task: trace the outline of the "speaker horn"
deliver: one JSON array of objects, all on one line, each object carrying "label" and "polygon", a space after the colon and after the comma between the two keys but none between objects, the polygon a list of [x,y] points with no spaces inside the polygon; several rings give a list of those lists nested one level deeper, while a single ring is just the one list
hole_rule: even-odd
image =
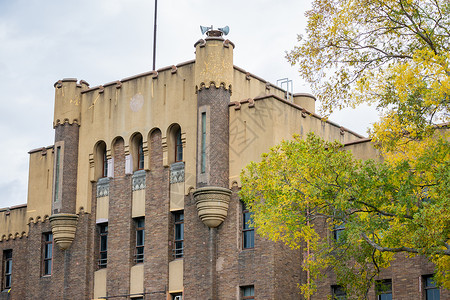
[{"label": "speaker horn", "polygon": [[229,26],[226,26],[222,28],[218,28],[219,31],[223,32],[224,35],[228,35],[229,31]]},{"label": "speaker horn", "polygon": [[208,31],[213,29],[213,28],[211,25],[210,27],[200,26],[200,27],[202,34],[204,34]]}]

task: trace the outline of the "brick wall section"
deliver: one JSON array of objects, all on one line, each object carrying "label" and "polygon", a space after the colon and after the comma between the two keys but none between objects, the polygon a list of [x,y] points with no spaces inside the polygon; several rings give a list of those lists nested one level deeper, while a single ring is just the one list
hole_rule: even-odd
[{"label": "brick wall section", "polygon": [[[208,146],[209,150],[209,154],[210,175],[209,182],[205,183],[198,183],[198,186],[217,186],[227,188],[229,187],[229,110],[228,105],[230,101],[230,92],[226,90],[223,87],[215,88],[213,84],[210,88],[204,88],[198,91],[198,106],[208,105],[210,108],[209,125],[210,130],[209,134],[210,138],[210,142]],[[197,168],[199,171],[201,161],[200,156],[197,162]],[[201,134],[198,134],[198,143],[201,144]]]},{"label": "brick wall section", "polygon": [[92,228],[95,228],[95,221],[91,214],[84,213],[80,213],[79,216],[76,234],[71,246],[66,252],[65,265],[66,271],[65,276],[64,299],[90,299],[93,292],[93,282],[94,250],[92,240]]},{"label": "brick wall section", "polygon": [[209,250],[209,228],[199,219],[195,202],[192,196],[185,196],[185,220],[184,235],[185,239],[184,264],[184,295],[185,299],[202,299],[206,300],[212,298],[212,277],[210,276],[211,264],[209,260],[210,255]]},{"label": "brick wall section", "polygon": [[114,177],[110,182],[108,230],[108,248],[107,267],[108,271],[107,284],[107,295],[110,296],[128,294],[130,286],[130,270],[133,259],[132,245],[134,241],[131,241],[131,232],[132,228],[131,209],[132,190],[131,181],[131,175],[125,175],[125,164],[124,141],[120,137],[113,145],[114,154]]},{"label": "brick wall section", "polygon": [[[404,254],[397,254],[395,260],[391,262],[391,267],[386,269],[382,270],[380,276],[376,280],[388,279],[392,279],[393,299],[397,300],[424,299],[423,281],[421,290],[419,290],[419,277],[424,275],[433,274],[435,266],[424,257],[417,257],[409,258]],[[331,286],[336,284],[336,278],[332,271],[325,271],[327,276],[319,282],[317,293],[310,298],[313,300],[326,299],[327,295],[331,295]],[[329,238],[333,238],[332,233],[327,231],[324,222],[321,222],[315,227],[320,229],[318,231],[321,236],[329,235]],[[450,291],[441,289],[441,299],[450,299]],[[369,290],[368,299],[373,300],[377,300],[374,287]],[[306,280],[305,276],[302,282]]]},{"label": "brick wall section", "polygon": [[[172,249],[168,244],[172,242],[169,236],[169,223],[171,219],[169,211],[169,169],[163,166],[162,138],[160,130],[154,130],[150,136],[150,147],[149,151],[150,159],[150,170],[146,175],[145,216],[145,236],[144,259],[145,266],[144,273],[144,286],[147,292],[154,292],[165,291],[168,287],[168,264],[171,257]],[[156,300],[166,300],[166,293],[156,293],[150,295],[149,299]]]},{"label": "brick wall section", "polygon": [[276,243],[274,248],[275,270],[275,299],[301,299],[300,290],[297,284],[303,281],[304,277],[302,273],[302,253],[300,249],[293,250],[280,242]]},{"label": "brick wall section", "polygon": [[76,213],[76,198],[77,178],[78,156],[79,128],[78,124],[71,124],[65,123],[61,125],[58,125],[55,129],[55,142],[64,141],[63,171],[61,175],[62,183],[62,195],[61,199],[62,202],[61,213]]},{"label": "brick wall section", "polygon": [[[9,300],[16,300],[26,299],[27,285],[27,277],[23,274],[28,274],[27,255],[27,248],[28,238],[24,236],[25,237],[13,239],[6,241],[0,242],[0,255],[3,260],[3,251],[5,250],[12,249],[12,286],[10,294]],[[8,295],[6,292],[0,292],[0,300],[6,300]],[[3,274],[4,268],[2,262],[2,269],[0,282],[3,290]]]},{"label": "brick wall section", "polygon": [[53,247],[53,251],[52,272],[51,276],[42,277],[42,233],[51,232],[50,222],[48,220],[44,222],[31,223],[29,229],[27,265],[28,263],[27,296],[25,299],[63,299],[64,281],[64,254],[54,242]]}]

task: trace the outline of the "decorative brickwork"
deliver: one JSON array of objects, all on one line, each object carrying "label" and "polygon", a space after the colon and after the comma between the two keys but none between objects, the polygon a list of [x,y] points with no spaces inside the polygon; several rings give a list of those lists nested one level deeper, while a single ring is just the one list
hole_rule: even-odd
[{"label": "decorative brickwork", "polygon": [[168,284],[168,264],[170,259],[172,259],[172,250],[171,245],[172,241],[169,237],[170,223],[171,220],[169,212],[169,168],[163,167],[163,158],[161,132],[155,129],[150,136],[150,170],[147,174],[147,182],[145,210],[146,217],[145,228],[144,263],[145,264],[144,277],[144,286],[147,292],[152,292],[151,299],[158,300],[166,300],[166,293],[154,293],[166,291]]},{"label": "decorative brickwork", "polygon": [[108,230],[108,259],[107,266],[108,270],[107,293],[110,296],[129,294],[130,284],[130,270],[133,263],[133,254],[131,249],[134,248],[134,240],[131,240],[132,222],[131,216],[132,200],[132,188],[131,175],[125,175],[125,164],[124,141],[120,137],[114,144],[114,178],[110,179],[110,184]]},{"label": "decorative brickwork", "polygon": [[62,204],[60,213],[76,213],[76,197],[77,179],[78,157],[79,131],[79,125],[75,123],[73,124],[64,123],[56,126],[55,129],[55,143],[62,141],[64,142],[63,161],[63,171],[61,175],[62,189],[61,200]]}]

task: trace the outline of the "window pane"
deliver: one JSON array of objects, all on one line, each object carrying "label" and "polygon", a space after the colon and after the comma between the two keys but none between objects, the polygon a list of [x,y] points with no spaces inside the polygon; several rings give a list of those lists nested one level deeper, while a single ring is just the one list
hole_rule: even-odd
[{"label": "window pane", "polygon": [[435,288],[436,289],[430,289],[426,291],[426,300],[440,300],[440,293],[439,289]]},{"label": "window pane", "polygon": [[139,246],[143,246],[144,244],[144,231],[142,230],[140,230],[136,232],[136,245]]},{"label": "window pane", "polygon": [[254,231],[252,230],[248,230],[250,231],[244,231],[243,234],[244,238],[243,243],[244,244],[243,247],[244,249],[249,248],[253,248],[254,246]]},{"label": "window pane", "polygon": [[51,274],[51,268],[52,260],[45,260],[44,265],[44,275],[48,275]]}]

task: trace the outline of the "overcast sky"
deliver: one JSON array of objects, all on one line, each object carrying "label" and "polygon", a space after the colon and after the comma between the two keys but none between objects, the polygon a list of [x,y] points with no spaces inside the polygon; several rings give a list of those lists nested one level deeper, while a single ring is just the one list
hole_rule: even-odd
[{"label": "overcast sky", "polygon": [[[153,0],[80,0],[76,1],[46,0],[0,0],[0,85],[1,93],[0,126],[1,134],[0,161],[0,208],[26,203],[29,159],[28,150],[54,144],[54,131],[52,127],[54,99],[53,83],[62,78],[74,78],[83,79],[93,86],[152,70],[152,51],[154,4]],[[304,32],[306,25],[304,12],[310,8],[310,0],[224,0],[220,1],[204,0],[159,0],[158,5],[157,68],[167,66],[194,59],[194,43],[202,37],[199,25],[219,27],[230,26],[230,32],[227,37],[236,45],[234,52],[234,64],[275,84],[277,79],[289,77],[294,83],[294,92],[310,92],[309,87],[301,80],[295,67],[290,66],[284,57],[286,52],[295,46],[297,34]],[[373,109],[362,107],[353,112],[349,110],[332,115],[330,119],[365,136],[367,127],[377,119]]]}]

